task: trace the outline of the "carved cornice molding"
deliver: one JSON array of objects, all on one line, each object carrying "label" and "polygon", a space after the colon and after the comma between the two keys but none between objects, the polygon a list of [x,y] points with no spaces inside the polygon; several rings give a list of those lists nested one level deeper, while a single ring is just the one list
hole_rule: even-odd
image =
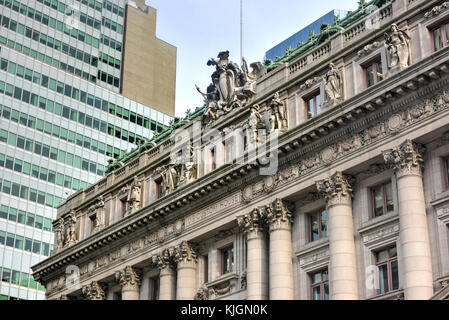
[{"label": "carved cornice molding", "polygon": [[396,171],[399,178],[406,175],[420,175],[423,167],[423,163],[422,154],[425,150],[424,146],[423,146],[408,139],[399,146],[389,150],[383,152],[382,151],[385,163],[392,166]]},{"label": "carved cornice molding", "polygon": [[82,287],[82,293],[87,300],[105,300],[105,286],[96,281],[94,281],[87,285]]},{"label": "carved cornice molding", "polygon": [[141,283],[141,274],[142,274],[141,270],[134,268],[130,266],[126,266],[123,270],[117,271],[115,274],[115,279],[122,287],[130,289],[137,289]]},{"label": "carved cornice molding", "polygon": [[179,245],[174,247],[173,256],[175,262],[180,263],[196,263],[197,261],[196,245],[187,241],[182,241]]},{"label": "carved cornice molding", "polygon": [[329,206],[331,205],[346,204],[351,203],[351,199],[353,196],[352,184],[353,184],[355,180],[352,176],[346,175],[341,172],[337,172],[330,177],[326,179],[316,182],[316,186],[319,192],[324,196],[327,201]]}]

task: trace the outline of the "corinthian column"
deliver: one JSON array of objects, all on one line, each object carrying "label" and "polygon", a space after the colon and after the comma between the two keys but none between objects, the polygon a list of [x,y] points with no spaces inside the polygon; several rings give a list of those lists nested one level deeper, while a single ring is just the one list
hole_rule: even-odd
[{"label": "corinthian column", "polygon": [[177,285],[176,300],[193,300],[196,294],[196,273],[197,255],[194,248],[192,244],[184,240],[182,243],[174,248],[174,258],[177,263]]},{"label": "corinthian column", "polygon": [[175,300],[176,296],[175,294],[176,290],[176,273],[172,265],[171,255],[168,249],[165,249],[161,254],[153,257],[153,263],[159,268],[160,272],[159,279],[160,287],[159,296],[159,300]]},{"label": "corinthian column", "polygon": [[352,189],[349,181],[350,177],[342,174],[342,172],[337,172],[329,178],[321,181],[316,182],[318,191],[324,195],[327,201],[328,224],[327,226],[328,230],[330,261],[329,271],[330,291],[330,298],[333,300],[354,300],[358,299],[358,291],[355,244],[354,239],[354,231],[352,209]]},{"label": "corinthian column", "polygon": [[94,281],[87,285],[82,287],[82,293],[86,300],[105,300],[105,295],[104,286],[100,284],[96,281]]},{"label": "corinthian column", "polygon": [[141,279],[140,271],[130,266],[126,266],[124,269],[115,273],[115,277],[116,281],[120,283],[122,288],[122,300],[139,300],[140,294],[139,290]]},{"label": "corinthian column", "polygon": [[387,164],[392,164],[395,169],[397,179],[399,218],[400,230],[399,234],[400,252],[399,263],[402,263],[402,267],[404,274],[404,281],[405,299],[409,300],[424,299],[428,299],[433,295],[431,254],[426,214],[422,176],[422,164],[423,162],[421,154],[424,148],[408,139],[402,144],[394,149],[383,152],[384,158]]},{"label": "corinthian column", "polygon": [[260,209],[256,208],[251,213],[237,218],[239,226],[240,226],[247,237],[247,288],[248,300],[267,300],[269,296],[268,293],[268,260],[266,238],[264,230],[264,219]]},{"label": "corinthian column", "polygon": [[266,212],[266,216],[270,234],[269,251],[269,296],[271,300],[292,300],[294,295],[293,275],[293,271],[292,256],[293,258],[292,245],[291,227],[293,220],[292,213],[293,205],[279,198],[265,208]]}]

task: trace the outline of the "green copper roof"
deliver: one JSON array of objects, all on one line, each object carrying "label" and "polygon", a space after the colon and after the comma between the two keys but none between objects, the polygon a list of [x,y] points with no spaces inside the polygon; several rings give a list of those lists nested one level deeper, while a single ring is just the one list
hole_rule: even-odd
[{"label": "green copper roof", "polygon": [[159,133],[155,133],[151,139],[146,139],[135,148],[130,151],[126,153],[121,157],[115,160],[108,160],[109,163],[106,169],[106,174],[107,174],[123,166],[130,161],[135,158],[143,152],[151,149],[157,146],[161,142],[170,137],[171,133],[185,124],[189,122],[195,118],[203,114],[206,107],[206,104],[202,107],[197,107],[193,113],[188,109],[184,118],[175,118],[169,122],[169,126]]},{"label": "green copper roof", "polygon": [[344,30],[359,21],[373,12],[376,7],[379,8],[392,0],[374,0],[367,2],[364,0],[359,0],[359,8],[355,11],[349,11],[346,17],[341,20],[337,17],[332,25],[324,24],[321,27],[320,33],[317,35],[312,32],[309,35],[308,41],[304,42],[300,42],[296,48],[287,47],[284,56],[278,57],[273,61],[269,59],[265,60],[264,63],[267,68],[268,72],[273,70],[284,63],[292,61],[328,40],[331,36],[340,31]]}]

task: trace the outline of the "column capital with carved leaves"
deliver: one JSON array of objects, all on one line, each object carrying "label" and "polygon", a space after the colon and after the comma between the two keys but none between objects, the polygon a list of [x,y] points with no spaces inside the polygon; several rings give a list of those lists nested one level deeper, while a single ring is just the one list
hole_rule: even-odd
[{"label": "column capital with carved leaves", "polygon": [[293,222],[293,213],[295,206],[293,202],[288,201],[281,199],[276,199],[275,201],[265,207],[265,217],[267,222],[269,226],[270,232],[274,230],[281,229],[285,229],[291,230],[291,226]]},{"label": "column capital with carved leaves", "polygon": [[88,300],[105,300],[106,296],[105,291],[105,286],[96,281],[94,281],[87,285],[82,287],[82,293],[84,297]]},{"label": "column capital with carved leaves", "polygon": [[141,279],[142,273],[140,269],[129,266],[126,266],[125,268],[115,273],[115,279],[122,287],[122,291],[135,291],[139,290],[139,287],[141,283]]},{"label": "column capital with carved leaves", "polygon": [[317,191],[322,194],[325,198],[327,202],[328,207],[336,205],[347,205],[351,206],[352,204],[353,191],[352,186],[355,180],[352,176],[343,174],[342,172],[336,172],[336,173],[325,179],[316,182]]},{"label": "column capital with carved leaves", "polygon": [[422,156],[425,151],[424,146],[409,139],[406,140],[406,141],[397,147],[389,150],[383,151],[383,155],[385,163],[391,166],[395,169],[398,178],[409,175],[415,175],[422,176],[423,162]]}]

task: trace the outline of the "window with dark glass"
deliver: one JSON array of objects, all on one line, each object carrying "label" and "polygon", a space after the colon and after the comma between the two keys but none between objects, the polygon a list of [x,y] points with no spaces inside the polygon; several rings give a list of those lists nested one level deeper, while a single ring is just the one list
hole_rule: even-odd
[{"label": "window with dark glass", "polygon": [[323,208],[313,213],[309,214],[309,229],[310,231],[309,236],[309,240],[311,241],[315,241],[319,239],[327,237],[327,215],[326,210],[327,209]]},{"label": "window with dark glass", "polygon": [[370,87],[383,80],[382,66],[382,62],[380,57],[378,57],[378,58],[364,65],[363,67],[365,75],[365,79],[366,87]]},{"label": "window with dark glass", "polygon": [[445,160],[444,158],[444,168],[445,174],[444,172],[445,177],[446,189],[449,189],[449,158],[448,156]]},{"label": "window with dark glass", "polygon": [[437,51],[445,47],[449,44],[449,22],[445,22],[431,29],[431,35],[433,47],[434,51]]},{"label": "window with dark glass", "polygon": [[388,182],[375,187],[371,188],[371,192],[372,206],[373,216],[375,217],[383,215],[394,210],[394,204],[392,190],[392,186],[391,181]]},{"label": "window with dark glass", "polygon": [[329,300],[329,286],[328,271],[327,269],[315,273],[311,275],[311,296],[312,300]]},{"label": "window with dark glass", "polygon": [[399,288],[398,263],[396,246],[388,249],[376,252],[375,255],[376,261],[376,265],[378,269],[379,275],[379,285],[378,294],[383,294],[388,292]]},{"label": "window with dark glass", "polygon": [[222,269],[221,267],[222,274],[226,274],[234,271],[234,249],[232,244],[231,246],[221,249],[221,255],[222,261],[221,260]]},{"label": "window with dark glass", "polygon": [[320,92],[318,91],[311,95],[306,98],[305,98],[306,118],[309,119],[315,117],[321,113],[321,101]]},{"label": "window with dark glass", "polygon": [[152,277],[151,279],[150,277],[151,291],[150,300],[159,300],[159,277]]}]

